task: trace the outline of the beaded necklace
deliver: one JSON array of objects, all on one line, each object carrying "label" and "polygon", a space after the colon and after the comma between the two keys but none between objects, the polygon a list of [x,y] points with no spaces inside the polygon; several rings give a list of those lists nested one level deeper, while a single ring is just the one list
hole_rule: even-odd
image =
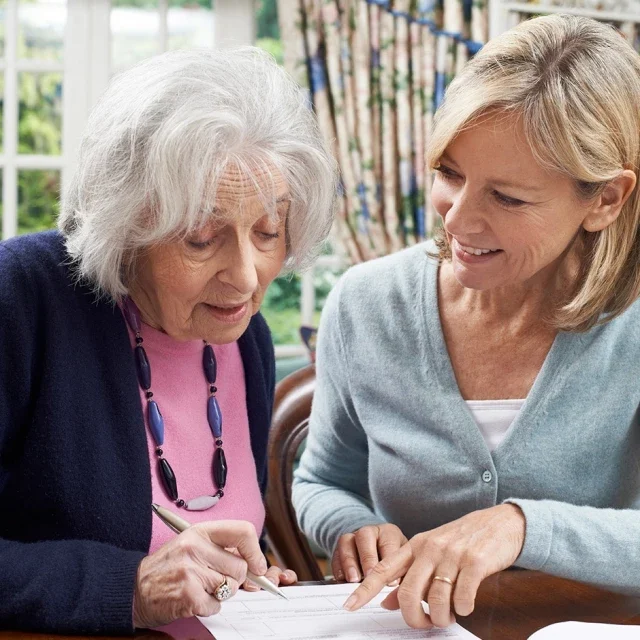
[{"label": "beaded necklace", "polygon": [[209,387],[209,394],[207,402],[207,419],[216,445],[212,465],[212,474],[217,490],[213,495],[200,496],[187,501],[179,498],[176,477],[168,461],[163,457],[164,431],[164,421],[158,405],[151,390],[151,369],[143,344],[144,340],[141,334],[142,325],[138,308],[130,298],[126,298],[123,304],[124,315],[135,336],[136,346],[134,350],[136,368],[139,385],[144,392],[147,402],[146,418],[148,427],[156,446],[155,451],[158,461],[158,471],[166,494],[179,507],[192,511],[203,511],[213,507],[224,495],[228,469],[222,441],[222,416],[216,396],[217,361],[212,346],[204,340],[203,361],[203,368]]}]

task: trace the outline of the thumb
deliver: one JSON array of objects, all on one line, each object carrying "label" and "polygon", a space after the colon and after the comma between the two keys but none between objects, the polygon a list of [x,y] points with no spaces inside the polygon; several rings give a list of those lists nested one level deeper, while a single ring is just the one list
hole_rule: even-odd
[{"label": "thumb", "polygon": [[210,541],[223,548],[234,548],[237,554],[245,560],[250,571],[257,575],[264,575],[267,570],[267,562],[260,548],[257,534],[254,525],[246,521],[224,520],[226,521],[210,521],[193,526],[201,529],[202,533],[207,536]]}]

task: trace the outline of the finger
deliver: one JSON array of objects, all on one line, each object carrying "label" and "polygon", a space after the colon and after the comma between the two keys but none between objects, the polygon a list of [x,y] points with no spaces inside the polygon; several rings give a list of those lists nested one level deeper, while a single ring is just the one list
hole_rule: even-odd
[{"label": "finger", "polygon": [[348,582],[359,582],[361,579],[361,574],[357,548],[355,540],[355,534],[346,534],[340,538],[337,551],[339,555],[340,563]]},{"label": "finger", "polygon": [[226,520],[217,522],[211,521],[197,524],[190,528],[196,530],[220,547],[235,547],[240,555],[246,562],[250,571],[257,575],[264,575],[268,568],[266,560],[260,548],[255,528],[250,522]]},{"label": "finger", "polygon": [[297,583],[298,579],[296,572],[292,570],[286,570],[280,574],[280,585],[291,585]]},{"label": "finger", "polygon": [[455,610],[459,615],[466,616],[471,614],[475,607],[475,601],[478,589],[482,581],[486,576],[483,572],[476,567],[470,566],[465,566],[460,570],[453,595],[453,601]]},{"label": "finger", "polygon": [[430,558],[422,557],[415,560],[406,573],[398,590],[398,600],[402,615],[406,623],[412,628],[427,629],[433,626],[430,618],[425,612],[422,604],[433,574],[433,564]]},{"label": "finger", "polygon": [[396,588],[388,594],[385,598],[381,603],[382,607],[389,610],[396,610],[400,607],[398,599],[398,589]]},{"label": "finger", "polygon": [[[345,580],[345,574],[341,563],[339,549],[340,541],[333,554],[331,562],[332,572],[333,576],[335,580],[341,581]],[[347,535],[352,535],[351,533]]]},{"label": "finger", "polygon": [[333,578],[338,581],[344,580],[344,572],[341,565],[339,555],[337,547],[332,557],[331,562],[331,566]]},{"label": "finger", "polygon": [[410,544],[400,548],[397,553],[382,560],[378,563],[364,580],[360,586],[355,590],[343,605],[345,609],[352,611],[358,609],[367,603],[384,588],[386,584],[403,575],[411,564],[413,557],[412,550]]},{"label": "finger", "polygon": [[192,551],[193,555],[204,565],[206,569],[212,570],[224,576],[225,575],[234,579],[239,585],[245,581],[247,573],[247,562],[242,558],[221,548],[202,541],[199,546],[194,547]]},{"label": "finger", "polygon": [[215,599],[215,591],[224,583],[226,577],[226,583],[231,591],[231,597],[237,593],[241,583],[227,575],[214,570],[209,570],[203,578],[203,583],[204,591]]},{"label": "finger", "polygon": [[386,558],[389,555],[391,555],[407,542],[406,537],[400,533],[397,529],[382,527],[380,533],[377,544],[378,551],[380,559]]},{"label": "finger", "polygon": [[254,583],[249,579],[248,579],[243,583],[242,587],[245,591],[254,592],[259,591],[260,587]]},{"label": "finger", "polygon": [[379,527],[363,527],[355,533],[355,542],[358,554],[360,564],[364,576],[366,577],[380,559],[378,555],[378,543]]},{"label": "finger", "polygon": [[433,576],[445,577],[450,579],[454,585],[442,580],[432,579],[429,589],[427,599],[429,606],[429,614],[432,622],[435,626],[443,628],[455,623],[455,619],[452,613],[452,597],[456,580],[458,576],[458,567],[449,563],[445,563],[438,565],[434,572]]},{"label": "finger", "polygon": [[221,609],[221,602],[219,601],[210,594],[204,591],[193,598],[193,602],[189,612],[189,617],[194,616],[207,617],[219,613]]}]

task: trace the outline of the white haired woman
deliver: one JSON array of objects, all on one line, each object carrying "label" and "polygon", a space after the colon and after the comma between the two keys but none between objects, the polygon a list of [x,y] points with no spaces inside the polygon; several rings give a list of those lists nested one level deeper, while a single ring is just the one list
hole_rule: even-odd
[{"label": "white haired woman", "polygon": [[[387,597],[386,606],[400,609],[411,627],[447,626],[457,614],[470,614],[481,580],[513,564],[640,595],[640,474],[640,302],[640,191],[637,186],[640,159],[640,56],[610,27],[588,19],[558,15],[530,20],[488,43],[453,82],[435,120],[428,161],[437,172],[431,198],[444,226],[438,248],[422,245],[350,270],[331,294],[320,326],[317,377],[309,440],[295,483],[293,497],[303,529],[333,555],[334,574],[355,582],[367,576],[345,607],[356,610],[388,584],[401,577],[401,586]],[[430,617],[423,612],[421,600],[429,601]]]},{"label": "white haired woman", "polygon": [[[115,78],[91,116],[81,148],[77,172],[64,197],[58,230],[5,241],[0,246],[0,525],[0,627],[71,633],[131,633],[135,627],[153,627],[187,616],[216,614],[223,598],[242,584],[249,570],[278,582],[295,582],[295,574],[267,567],[257,536],[263,530],[266,445],[274,392],[274,355],[269,330],[258,311],[268,284],[285,268],[304,266],[323,242],[331,225],[336,193],[336,169],[303,93],[270,57],[254,49],[172,52],[146,61]],[[184,513],[196,525],[177,537],[151,514],[152,501]]]}]

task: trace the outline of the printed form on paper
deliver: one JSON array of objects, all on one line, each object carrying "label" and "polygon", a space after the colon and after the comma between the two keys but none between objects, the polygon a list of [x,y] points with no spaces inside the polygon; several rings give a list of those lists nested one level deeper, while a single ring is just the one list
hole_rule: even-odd
[{"label": "printed form on paper", "polygon": [[200,620],[217,640],[374,640],[415,640],[419,639],[478,640],[477,636],[470,633],[457,624],[444,629],[416,630],[408,627],[399,611],[386,611],[379,604],[392,589],[387,588],[367,605],[357,612],[348,612],[342,608],[343,603],[358,585],[340,584],[333,585],[286,587],[285,592],[290,601],[283,600],[263,591],[255,592],[240,591],[231,599],[223,603],[221,613]]}]

